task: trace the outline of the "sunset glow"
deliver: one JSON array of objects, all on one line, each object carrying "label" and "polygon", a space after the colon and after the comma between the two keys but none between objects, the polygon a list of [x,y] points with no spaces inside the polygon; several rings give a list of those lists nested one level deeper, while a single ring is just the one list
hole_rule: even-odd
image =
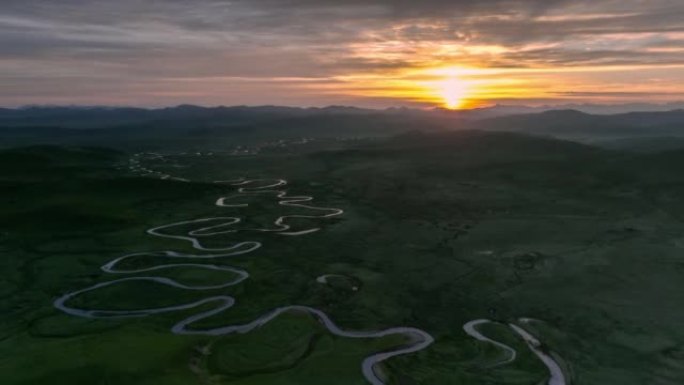
[{"label": "sunset glow", "polygon": [[670,0],[581,1],[561,2],[541,6],[534,0],[515,1],[508,7],[486,2],[445,1],[411,2],[313,2],[296,0],[288,7],[277,6],[277,2],[197,0],[142,3],[131,0],[110,3],[102,1],[41,3],[41,7],[27,7],[24,2],[9,0],[0,19],[0,29],[6,39],[0,45],[5,54],[0,62],[1,105],[47,104],[168,105],[187,103],[206,104],[275,104],[299,106],[341,104],[383,108],[393,106],[460,109],[490,104],[628,103],[638,101],[661,103],[684,100],[684,28],[681,23],[681,2]]},{"label": "sunset glow", "polygon": [[475,68],[455,67],[438,67],[424,72],[422,76],[427,76],[435,78],[435,80],[427,82],[428,93],[437,97],[431,102],[444,108],[453,110],[473,107],[476,103],[475,99],[484,85],[489,82],[476,81],[477,75],[482,75],[483,71]]},{"label": "sunset glow", "polygon": [[448,109],[457,109],[463,106],[467,94],[467,90],[465,84],[456,77],[452,77],[447,79],[443,81],[441,85],[441,89],[442,95],[444,99],[444,106]]}]

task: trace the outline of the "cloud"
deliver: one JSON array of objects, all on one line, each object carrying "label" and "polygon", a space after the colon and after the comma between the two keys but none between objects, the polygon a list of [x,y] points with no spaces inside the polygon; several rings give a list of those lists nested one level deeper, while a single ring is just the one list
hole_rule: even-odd
[{"label": "cloud", "polygon": [[[128,0],[109,1],[95,0],[4,0],[0,24],[0,84],[23,84],[22,101],[33,93],[38,99],[48,84],[56,93],[68,86],[58,87],[60,79],[70,84],[91,82],[98,77],[131,84],[130,95],[140,92],[134,83],[158,88],[170,79],[215,77],[224,79],[247,78],[273,79],[286,77],[304,79],[327,79],[333,85],[339,77],[362,73],[398,76],[407,70],[444,65],[455,65],[491,68],[554,68],[624,66],[670,66],[684,64],[684,5],[680,0],[422,0],[345,0],[168,0],[162,1]],[[252,100],[265,90],[261,86],[250,88],[241,83],[240,91]],[[0,103],[10,104],[18,102],[5,92]],[[300,87],[301,93],[310,95],[309,85]]]}]

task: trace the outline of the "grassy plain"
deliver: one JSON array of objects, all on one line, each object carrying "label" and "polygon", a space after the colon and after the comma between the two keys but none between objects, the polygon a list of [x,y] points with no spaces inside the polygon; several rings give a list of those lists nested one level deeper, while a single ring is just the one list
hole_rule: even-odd
[{"label": "grassy plain", "polygon": [[[211,292],[235,296],[236,307],[193,325],[198,328],[248,322],[272,308],[291,304],[310,305],[326,311],[342,328],[367,330],[404,325],[425,329],[437,342],[423,352],[391,359],[384,370],[393,384],[536,384],[545,381],[547,370],[503,324],[482,327],[483,332],[519,350],[519,359],[507,366],[491,367],[502,355],[497,348],[470,338],[462,330],[462,324],[478,317],[513,323],[521,316],[539,319],[532,330],[560,358],[573,384],[679,384],[684,377],[684,309],[684,260],[684,177],[679,170],[684,153],[632,154],[608,151],[568,142],[498,133],[463,132],[438,135],[411,134],[388,140],[365,142],[349,149],[269,152],[254,156],[210,155],[177,155],[147,162],[147,166],[194,181],[190,183],[138,177],[127,169],[129,155],[104,149],[26,148],[0,152],[0,264],[5,278],[0,282],[0,376],[6,384],[361,384],[360,360],[371,353],[405,343],[401,339],[353,340],[331,336],[312,317],[291,313],[249,334],[218,337],[174,336],[168,328],[198,309],[138,319],[89,321],[65,315],[52,308],[52,300],[64,293],[114,278],[98,268],[115,257],[132,252],[163,250],[192,251],[188,243],[146,235],[147,228],[177,221],[242,212],[256,224],[265,224],[284,214],[308,211],[276,205],[271,197],[252,198],[250,208],[221,209],[212,205],[218,196],[230,195],[235,190],[209,182],[239,177],[288,179],[290,194],[314,196],[316,205],[344,208],[345,215],[336,219],[294,222],[294,226],[321,225],[321,231],[299,238],[249,232],[213,239],[215,246],[238,240],[261,240],[263,249],[224,262],[249,271],[252,277],[239,285]],[[209,294],[172,289],[150,283],[123,285],[78,299],[83,305],[110,309],[167,305],[201,299]],[[215,272],[169,271],[163,274],[189,283],[222,281]],[[319,284],[315,277],[329,273],[345,275],[360,283],[357,292],[345,284]],[[138,263],[156,265],[151,257]]]}]

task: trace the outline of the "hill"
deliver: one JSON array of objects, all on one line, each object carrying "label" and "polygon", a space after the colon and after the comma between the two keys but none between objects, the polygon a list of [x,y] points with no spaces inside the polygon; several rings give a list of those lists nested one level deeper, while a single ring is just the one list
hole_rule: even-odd
[{"label": "hill", "polygon": [[611,115],[594,115],[574,110],[555,110],[534,114],[514,115],[481,120],[469,123],[470,127],[489,130],[521,132],[589,142],[622,138],[638,138],[672,136],[684,136],[684,110],[675,110],[664,112],[635,112]]}]

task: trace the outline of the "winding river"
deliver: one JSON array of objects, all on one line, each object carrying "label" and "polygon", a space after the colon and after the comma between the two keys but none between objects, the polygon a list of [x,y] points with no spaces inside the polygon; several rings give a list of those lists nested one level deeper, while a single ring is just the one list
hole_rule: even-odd
[{"label": "winding river", "polygon": [[[242,217],[224,216],[188,220],[155,227],[146,231],[150,235],[189,243],[202,254],[190,254],[169,250],[128,254],[114,259],[101,266],[104,272],[116,275],[150,273],[176,268],[195,268],[225,272],[232,275],[231,279],[215,285],[187,285],[170,278],[156,275],[125,277],[100,283],[65,294],[53,301],[56,308],[70,315],[87,318],[120,318],[141,317],[198,308],[208,304],[214,305],[211,309],[197,313],[179,321],[170,328],[172,333],[182,335],[200,335],[217,336],[248,333],[266,324],[285,312],[300,312],[310,314],[333,335],[349,338],[378,338],[393,335],[404,335],[409,341],[406,345],[387,351],[372,354],[363,360],[361,370],[367,381],[373,385],[385,385],[384,377],[379,368],[380,363],[395,356],[413,353],[425,349],[435,341],[426,331],[411,327],[396,327],[374,331],[357,331],[341,329],[324,311],[306,306],[292,305],[275,308],[248,323],[222,326],[210,329],[190,329],[192,324],[230,309],[236,302],[235,298],[225,295],[214,295],[192,302],[163,307],[131,310],[81,309],[68,305],[69,301],[82,294],[125,282],[146,281],[186,290],[201,291],[215,290],[237,285],[250,277],[247,271],[235,267],[212,264],[211,262],[253,252],[263,246],[259,241],[240,241],[225,247],[206,247],[200,239],[240,232],[265,232],[283,236],[300,236],[320,231],[319,226],[295,231],[286,221],[293,218],[322,219],[340,216],[345,212],[341,209],[313,206],[309,204],[314,198],[310,196],[289,196],[284,188],[289,183],[283,179],[241,179],[218,181],[213,183],[237,187],[237,192],[233,195],[217,198],[215,205],[222,208],[236,208],[249,207],[248,203],[234,202],[242,197],[272,194],[281,206],[296,207],[320,212],[320,215],[284,215],[277,218],[271,228],[234,229],[234,226],[242,222]],[[547,368],[550,375],[547,385],[569,385],[559,363],[541,347],[541,342],[521,325],[509,322],[508,327],[520,337]],[[463,330],[470,336],[480,341],[494,345],[505,353],[505,357],[491,366],[495,367],[508,364],[516,360],[518,354],[514,348],[486,336],[478,330],[478,326],[496,322],[485,319],[477,319],[463,324]],[[124,261],[141,257],[154,257],[167,258],[169,263],[134,269],[122,269],[117,267]],[[181,181],[189,180],[142,167],[140,163],[140,154],[135,154],[130,163],[130,171]],[[327,284],[329,278],[342,275],[334,274],[325,274],[315,278],[318,283]],[[177,227],[194,228],[182,235],[169,231]],[[534,321],[529,318],[519,318],[519,323],[524,325]],[[197,261],[197,263],[174,263],[174,260]]]},{"label": "winding river", "polygon": [[[548,385],[567,385],[569,384],[558,362],[548,353],[541,349],[542,344],[538,339],[527,330],[518,324],[512,323],[507,324],[513,332],[520,336],[530,349],[548,369],[549,375]],[[478,319],[466,323],[463,327],[464,331],[470,336],[481,341],[493,344],[507,353],[507,359],[496,363],[494,366],[504,365],[513,362],[517,356],[517,352],[509,346],[485,336],[477,330],[477,326],[490,323],[498,323],[487,319]],[[530,318],[518,318],[520,324],[528,324],[534,320]]]},{"label": "winding river", "polygon": [[493,367],[507,364],[513,362],[517,358],[517,354],[516,350],[507,345],[487,337],[483,334],[477,330],[477,327],[484,324],[493,323],[493,322],[487,319],[479,319],[467,322],[463,327],[464,331],[470,336],[480,341],[486,342],[495,345],[506,353],[506,358],[494,364]]},{"label": "winding river", "polygon": [[[240,241],[225,247],[205,247],[200,238],[247,231],[268,232],[285,236],[300,236],[319,231],[318,227],[301,230],[293,230],[286,220],[294,218],[323,219],[338,216],[344,213],[343,209],[312,206],[307,203],[314,199],[310,196],[288,196],[286,190],[278,189],[287,185],[287,181],[282,179],[241,179],[229,181],[215,181],[215,183],[238,186],[237,194],[216,199],[216,206],[225,208],[246,207],[247,203],[230,203],[236,198],[252,195],[271,194],[277,197],[279,205],[302,208],[321,212],[321,215],[286,215],[276,218],[273,228],[234,229],[234,225],[242,221],[241,217],[228,216],[194,219],[150,228],[147,233],[153,236],[189,242],[193,248],[206,253],[198,254],[181,253],[171,250],[128,254],[114,259],[100,267],[104,272],[117,275],[157,272],[174,268],[195,268],[227,272],[235,277],[217,285],[187,285],[170,278],[157,275],[126,277],[100,283],[65,294],[53,301],[56,308],[70,315],[87,318],[120,318],[141,317],[164,313],[176,312],[200,307],[212,303],[213,308],[190,316],[177,322],[171,329],[173,334],[219,336],[237,333],[244,334],[262,326],[286,312],[301,312],[309,314],[316,319],[333,335],[350,338],[377,338],[393,335],[402,335],[408,338],[407,344],[391,350],[373,354],[365,358],[362,364],[362,372],[367,381],[374,385],[385,385],[383,377],[378,364],[392,357],[416,352],[429,346],[434,340],[431,335],[420,329],[409,327],[397,327],[374,331],[359,331],[345,330],[336,325],[326,313],[316,308],[294,305],[276,308],[245,324],[230,325],[209,329],[189,329],[191,324],[225,311],[234,306],[236,301],[233,297],[225,295],[209,296],[197,301],[164,307],[131,310],[85,309],[70,306],[69,302],[79,295],[114,285],[137,281],[148,281],[186,290],[203,291],[220,289],[236,285],[249,278],[248,271],[233,267],[211,264],[212,261],[250,253],[260,248],[262,244],[256,241]],[[168,258],[170,263],[136,269],[121,269],[116,266],[126,260],[146,256]],[[177,235],[168,230],[179,227],[195,227],[183,235]],[[195,260],[203,263],[174,263],[174,259]]]}]

